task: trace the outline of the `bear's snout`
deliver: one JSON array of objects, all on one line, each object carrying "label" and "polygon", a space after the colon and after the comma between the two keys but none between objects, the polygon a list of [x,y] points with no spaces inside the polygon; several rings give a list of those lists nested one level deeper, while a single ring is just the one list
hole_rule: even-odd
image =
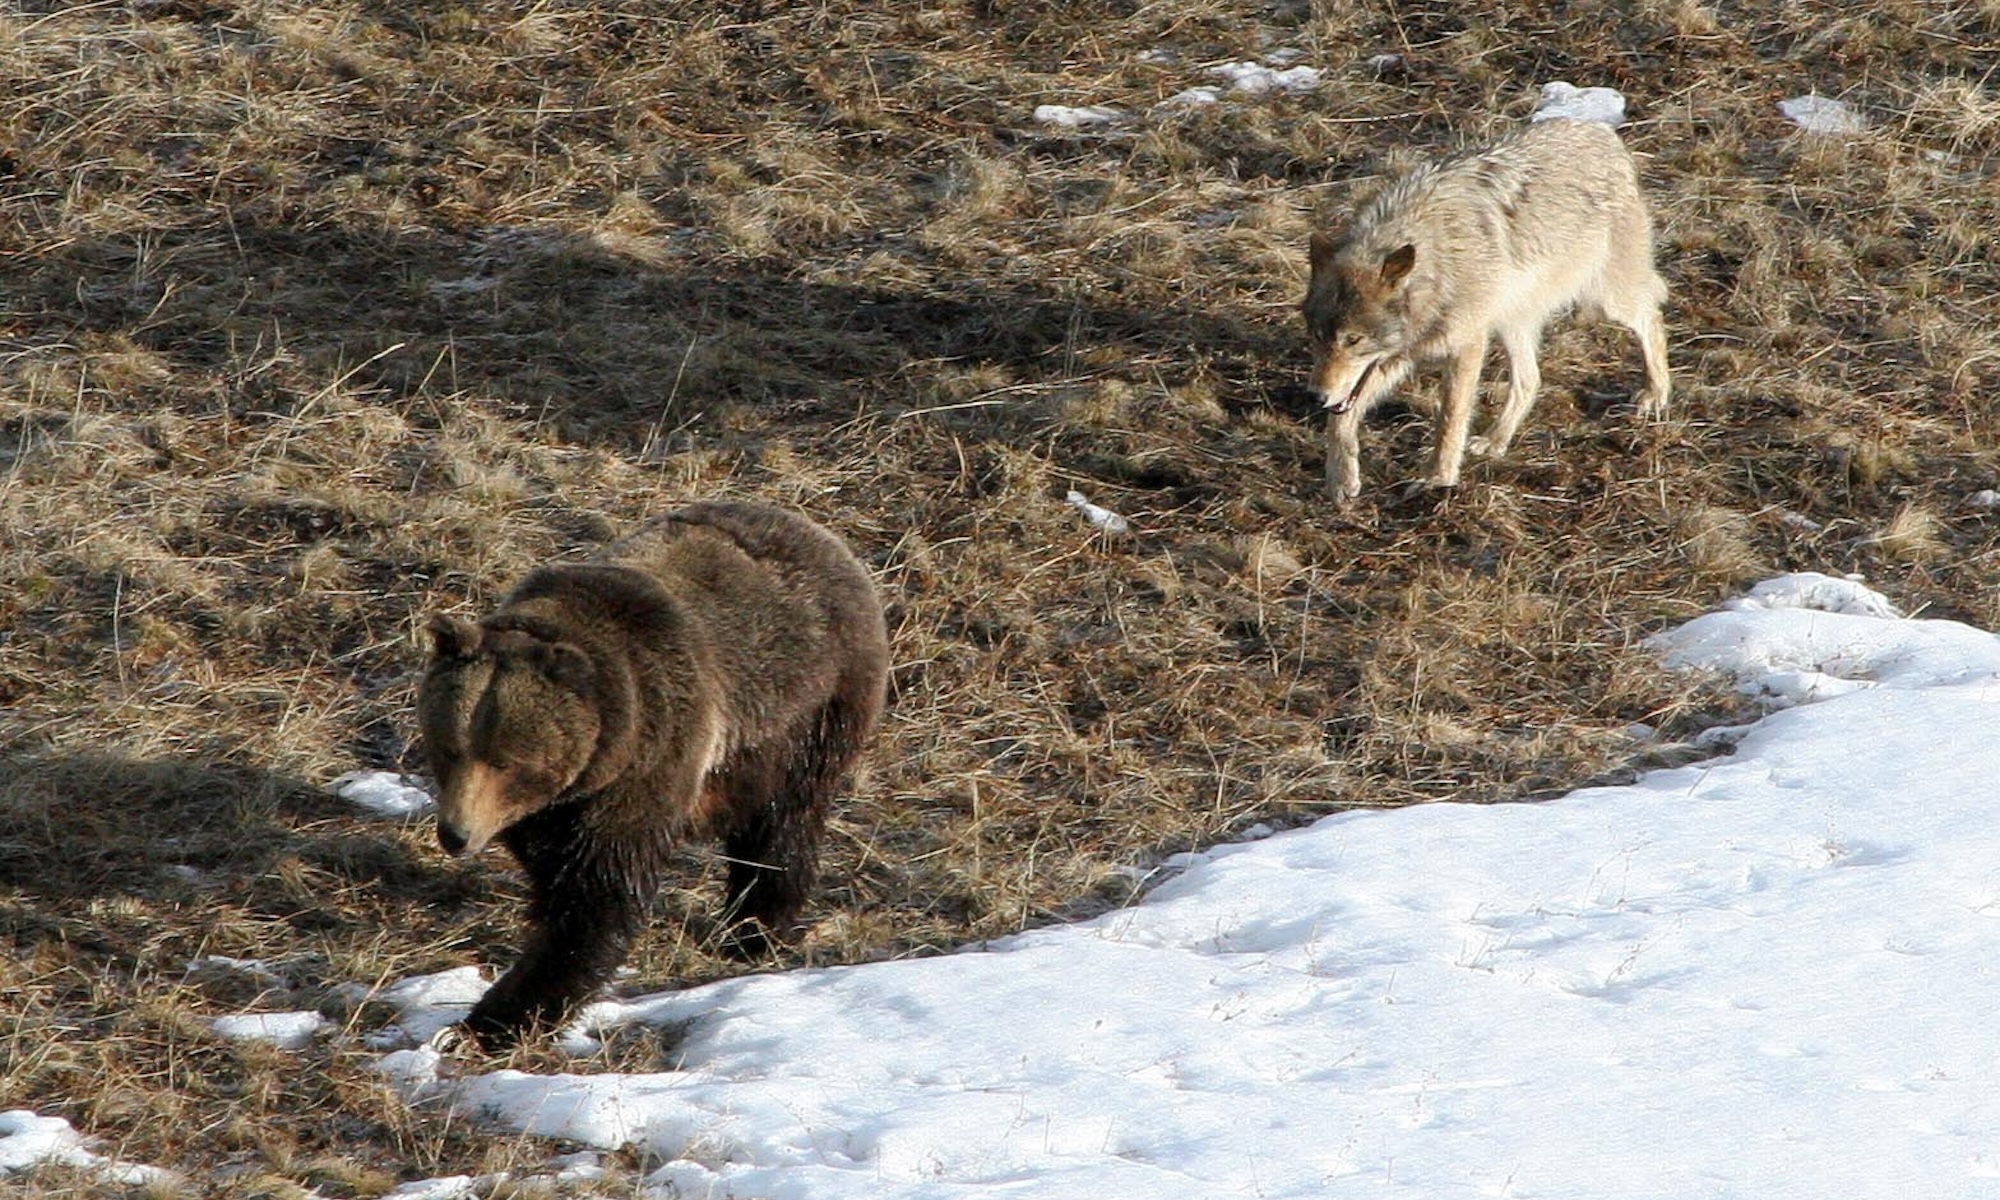
[{"label": "bear's snout", "polygon": [[506,771],[474,759],[445,770],[445,778],[438,797],[437,836],[440,847],[452,856],[466,857],[478,855],[511,820],[509,804],[510,781]]}]

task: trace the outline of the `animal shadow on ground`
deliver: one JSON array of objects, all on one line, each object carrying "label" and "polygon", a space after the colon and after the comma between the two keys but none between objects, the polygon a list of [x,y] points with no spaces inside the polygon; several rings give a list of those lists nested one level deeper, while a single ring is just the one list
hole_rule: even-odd
[{"label": "animal shadow on ground", "polygon": [[[33,340],[70,338],[80,331],[126,336],[189,367],[254,376],[261,361],[295,357],[320,377],[398,395],[483,393],[553,426],[565,438],[641,450],[676,430],[716,429],[730,411],[747,407],[788,422],[843,421],[877,405],[895,412],[952,402],[929,391],[926,367],[993,367],[1031,385],[1116,363],[1174,376],[1199,363],[1258,401],[1285,382],[1258,378],[1262,365],[1296,350],[1288,331],[1188,308],[1127,308],[1063,283],[930,285],[802,280],[785,260],[673,254],[672,245],[638,254],[586,234],[528,228],[401,232],[373,227],[303,229],[243,220],[229,230],[177,230],[143,241],[77,241],[0,273]],[[232,403],[255,405],[255,386]]]},{"label": "animal shadow on ground", "polygon": [[[283,959],[305,947],[371,943],[406,918],[415,901],[448,902],[455,887],[487,888],[476,873],[443,873],[403,839],[343,811],[339,802],[293,777],[249,767],[141,758],[112,753],[6,752],[0,762],[0,930],[17,950],[56,947],[117,976],[168,971],[212,953]],[[206,914],[198,923],[186,920],[190,910]]]}]

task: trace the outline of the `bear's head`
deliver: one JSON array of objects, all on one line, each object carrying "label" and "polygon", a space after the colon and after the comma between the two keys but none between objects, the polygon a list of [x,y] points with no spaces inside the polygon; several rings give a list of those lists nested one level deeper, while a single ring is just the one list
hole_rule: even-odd
[{"label": "bear's head", "polygon": [[442,848],[456,855],[474,855],[507,827],[557,801],[581,779],[596,755],[601,718],[593,696],[596,672],[590,657],[579,646],[518,628],[492,628],[441,615],[430,623],[433,652],[419,694],[419,721],[439,790],[438,838]]}]

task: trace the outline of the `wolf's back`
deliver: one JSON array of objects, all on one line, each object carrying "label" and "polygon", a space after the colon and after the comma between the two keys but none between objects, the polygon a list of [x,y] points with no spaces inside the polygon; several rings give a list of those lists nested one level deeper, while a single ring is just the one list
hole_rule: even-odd
[{"label": "wolf's back", "polygon": [[1402,244],[1430,245],[1437,253],[1417,258],[1440,264],[1498,252],[1519,267],[1601,249],[1607,236],[1644,236],[1650,253],[1650,226],[1632,157],[1613,129],[1595,122],[1552,120],[1529,125],[1503,141],[1420,167],[1386,187],[1356,219],[1354,233],[1364,256],[1385,254]]}]

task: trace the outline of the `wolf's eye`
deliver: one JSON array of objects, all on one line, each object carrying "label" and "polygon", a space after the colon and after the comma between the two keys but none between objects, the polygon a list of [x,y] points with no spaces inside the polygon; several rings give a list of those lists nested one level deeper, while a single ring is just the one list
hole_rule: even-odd
[{"label": "wolf's eye", "polygon": [[1339,344],[1344,349],[1352,349],[1360,345],[1363,339],[1361,334],[1357,331],[1351,329],[1340,333]]}]

